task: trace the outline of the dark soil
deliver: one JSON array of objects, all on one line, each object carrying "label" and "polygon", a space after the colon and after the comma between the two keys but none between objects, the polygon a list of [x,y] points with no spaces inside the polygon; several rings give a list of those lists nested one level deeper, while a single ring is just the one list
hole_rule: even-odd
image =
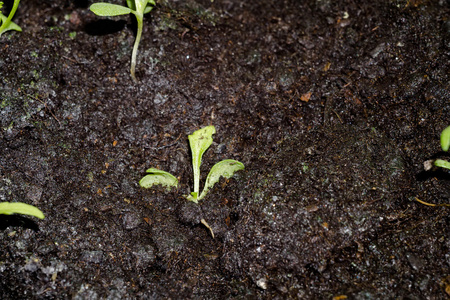
[{"label": "dark soil", "polygon": [[[448,207],[422,205],[416,198],[433,204],[450,202],[450,173],[442,171],[423,172],[423,161],[440,154],[439,134],[450,122],[450,1],[404,0],[389,1],[273,0],[249,1],[227,0],[161,0],[145,20],[144,36],[139,48],[136,84],[128,74],[136,21],[131,17],[99,18],[87,9],[94,1],[23,0],[14,20],[24,31],[5,33],[0,40],[0,201],[22,201],[39,207],[47,217],[43,221],[18,215],[0,217],[0,299],[190,299],[258,298],[265,299],[448,299],[450,295],[450,248]],[[214,163],[227,158],[243,161],[245,168],[230,179],[222,179],[198,206],[184,198],[193,187],[191,159],[187,135],[210,123],[217,128],[213,144],[203,157],[202,180]],[[141,189],[137,183],[151,166],[176,174],[181,188],[167,193],[163,188]],[[213,240],[208,229],[198,222],[202,217],[210,224],[216,236]]]}]

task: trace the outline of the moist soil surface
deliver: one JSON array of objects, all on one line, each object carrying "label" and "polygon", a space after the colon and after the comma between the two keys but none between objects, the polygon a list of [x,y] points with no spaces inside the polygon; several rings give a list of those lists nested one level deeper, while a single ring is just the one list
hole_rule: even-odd
[{"label": "moist soil surface", "polygon": [[[450,248],[448,207],[423,205],[416,199],[434,204],[450,203],[450,174],[443,170],[423,172],[423,162],[433,157],[445,157],[438,142],[441,131],[450,124],[450,2],[418,0],[375,1],[219,0],[159,0],[154,10],[146,16],[134,83],[128,70],[137,26],[133,16],[96,17],[88,8],[94,1],[22,1],[14,19],[24,32],[6,32],[0,39],[0,201],[30,203],[44,211],[45,220],[18,215],[0,217],[0,299],[9,299],[331,299],[448,299],[450,295]],[[228,179],[222,178],[198,205],[183,197],[193,190],[192,160],[187,135],[209,124],[216,127],[213,144],[202,159],[202,185],[211,167],[223,158],[242,161],[246,168]],[[179,188],[168,191],[160,186],[145,190],[137,184],[150,166],[167,171],[179,178]],[[200,220],[205,219],[215,234],[215,239]]]}]

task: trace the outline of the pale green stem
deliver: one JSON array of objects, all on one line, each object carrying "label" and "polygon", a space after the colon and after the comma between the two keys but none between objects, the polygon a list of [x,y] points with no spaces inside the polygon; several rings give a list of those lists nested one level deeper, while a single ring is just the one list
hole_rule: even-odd
[{"label": "pale green stem", "polygon": [[1,32],[8,26],[16,11],[19,5],[20,1],[21,0],[14,0],[14,3],[9,15],[5,22],[0,27],[0,34],[1,36]]},{"label": "pale green stem", "polygon": [[[196,198],[198,198],[199,194],[200,175],[200,164],[197,163],[197,161],[193,161],[193,166],[194,184],[194,193],[196,193]],[[196,158],[192,159],[195,160],[195,159]]]},{"label": "pale green stem", "polygon": [[141,39],[143,27],[143,14],[138,12],[134,12],[135,15],[137,20],[137,33],[136,38],[133,49],[132,54],[131,67],[130,71],[132,77],[135,82],[137,82],[137,80],[135,76],[136,60],[138,47]]}]

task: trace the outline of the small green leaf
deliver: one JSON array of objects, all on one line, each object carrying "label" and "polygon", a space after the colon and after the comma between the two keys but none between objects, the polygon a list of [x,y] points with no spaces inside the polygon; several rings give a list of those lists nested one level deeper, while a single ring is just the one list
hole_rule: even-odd
[{"label": "small green leaf", "polygon": [[146,14],[152,11],[154,7],[149,5],[147,6],[145,7],[147,8],[145,8],[143,13]]},{"label": "small green leaf", "polygon": [[234,173],[240,170],[244,169],[244,165],[240,162],[235,160],[227,159],[229,160],[224,160],[217,163],[212,167],[205,182],[205,186],[201,194],[198,198],[199,201],[204,198],[209,190],[219,181],[221,176],[227,178],[232,177]]},{"label": "small green leaf", "polygon": [[443,130],[441,134],[440,139],[441,146],[443,151],[448,151],[450,147],[450,126],[449,126]]},{"label": "small green leaf", "polygon": [[149,174],[143,177],[139,182],[140,186],[145,188],[149,188],[153,186],[154,185],[162,185],[167,187],[167,190],[169,190],[173,187],[177,188],[178,184],[178,180],[171,174],[167,172],[159,170],[155,168],[151,168],[147,170],[146,169],[146,173],[150,173]]},{"label": "small green leaf", "polygon": [[13,6],[8,16],[9,17],[4,16],[0,11],[1,22],[0,31],[0,36],[5,32],[11,30],[22,31],[22,29],[16,24],[11,21],[17,9],[20,2],[20,0],[14,0]]},{"label": "small green leaf", "polygon": [[188,136],[189,141],[192,154],[192,161],[194,177],[194,191],[198,196],[199,190],[200,172],[200,168],[202,156],[207,149],[209,148],[213,141],[212,136],[216,132],[214,126],[208,126],[194,132],[193,134]]},{"label": "small green leaf", "polygon": [[135,5],[134,0],[126,0],[127,4],[128,7],[132,10],[136,10],[136,9]]},{"label": "small green leaf", "polygon": [[99,16],[112,16],[125,15],[133,12],[132,11],[131,9],[120,5],[118,5],[107,3],[99,2],[101,3],[95,3],[90,6],[90,10]]},{"label": "small green leaf", "polygon": [[149,0],[147,6],[145,7],[144,14],[149,13],[151,10],[152,12],[152,10],[156,4],[154,0]]},{"label": "small green leaf", "polygon": [[0,205],[0,214],[4,214],[8,215],[15,214],[21,214],[34,216],[40,219],[44,219],[45,218],[43,213],[39,209],[34,206],[27,204],[19,202],[12,202],[14,203],[6,202],[1,202]]},{"label": "small green leaf", "polygon": [[190,195],[186,195],[185,197],[186,199],[195,203],[198,203],[198,193],[194,192],[190,192],[192,193]]},{"label": "small green leaf", "polygon": [[434,164],[435,166],[447,169],[450,169],[450,162],[449,162],[445,160],[440,159],[436,159],[434,162]]},{"label": "small green leaf", "polygon": [[131,9],[135,11],[137,11],[143,7],[144,5],[145,7],[144,14],[150,12],[156,4],[154,0],[127,0],[127,6]]},{"label": "small green leaf", "polygon": [[148,0],[135,0],[135,11],[139,13],[143,14],[148,2]]},{"label": "small green leaf", "polygon": [[[19,26],[15,23],[11,21],[9,21],[9,23],[5,25],[2,25],[2,29],[0,32],[0,36],[5,32],[11,30],[13,30],[21,32],[22,30],[20,26]],[[0,13],[1,24],[5,24],[6,23],[8,18]]]}]

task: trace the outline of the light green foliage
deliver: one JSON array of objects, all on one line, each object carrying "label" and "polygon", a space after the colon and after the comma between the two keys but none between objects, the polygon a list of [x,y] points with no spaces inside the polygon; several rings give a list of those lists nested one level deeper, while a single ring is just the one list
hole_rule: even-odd
[{"label": "light green foliage", "polygon": [[240,162],[234,160],[228,159],[229,160],[224,160],[217,163],[212,167],[207,177],[204,188],[201,194],[198,198],[199,200],[203,199],[209,190],[217,182],[218,182],[221,176],[227,178],[227,179],[233,176],[233,174],[237,171],[244,169],[244,165]]},{"label": "light green foliage", "polygon": [[[440,141],[442,150],[447,152],[449,150],[450,144],[450,126],[447,126],[442,132],[440,137]],[[434,165],[438,167],[449,169],[450,169],[450,162],[447,161],[442,159],[437,159],[434,161]]]},{"label": "light green foliage", "polygon": [[[192,154],[192,161],[194,177],[194,190],[190,195],[186,196],[187,199],[196,203],[205,197],[208,191],[219,181],[220,177],[231,178],[236,171],[244,169],[244,165],[240,162],[233,160],[224,160],[214,165],[211,169],[206,180],[205,186],[201,194],[199,190],[200,174],[200,168],[203,155],[212,143],[212,135],[216,132],[214,126],[208,126],[198,130],[188,136],[189,141]],[[166,185],[168,188],[177,186],[178,182],[174,176],[169,173],[152,168],[147,170],[147,172],[152,174],[147,175],[139,182],[142,187],[148,188],[156,184]],[[172,178],[171,185],[164,183]],[[165,178],[160,178],[163,174]]]},{"label": "light green foliage", "polygon": [[440,141],[442,150],[447,152],[449,150],[450,146],[450,126],[447,126],[442,132],[440,137]]},{"label": "light green foliage", "polygon": [[449,169],[450,169],[450,162],[449,162],[445,160],[440,159],[436,159],[434,162],[434,165],[438,167]]},{"label": "light green foliage", "polygon": [[155,0],[126,0],[128,7],[102,2],[93,4],[90,6],[90,10],[99,16],[114,16],[125,15],[131,13],[135,15],[137,22],[137,33],[135,43],[133,49],[132,55],[130,72],[132,77],[134,81],[137,81],[135,74],[137,51],[142,36],[143,22],[143,15],[150,12],[155,5]]},{"label": "light green foliage", "polygon": [[[436,159],[434,160],[428,160],[424,162],[424,169],[427,171],[431,170],[436,167],[444,168],[446,169],[450,169],[450,164],[447,160],[441,159]],[[450,146],[450,126],[447,126],[442,132],[440,137],[440,141],[442,150],[446,152],[449,150]]]},{"label": "light green foliage", "polygon": [[[450,162],[446,160],[442,159],[431,159],[433,160],[428,160],[423,163],[425,171],[435,170],[437,166],[438,167],[450,170]],[[446,152],[449,150],[450,146],[450,126],[447,126],[442,132],[440,137],[440,141],[442,150]],[[421,200],[416,197],[415,200],[425,205],[432,206],[445,206],[449,207],[450,205],[450,204],[445,203],[441,204],[434,204],[426,202]]]},{"label": "light green foliage", "polygon": [[44,214],[37,208],[31,205],[19,202],[12,202],[14,203],[6,202],[1,202],[0,205],[0,214],[4,214],[8,215],[15,214],[19,214],[30,215],[36,217],[40,219],[44,219]]},{"label": "light green foliage", "polygon": [[[0,30],[0,36],[5,32],[11,30],[15,30],[20,32],[23,30],[18,25],[11,21],[19,5],[20,1],[21,0],[14,0],[14,3],[8,17],[7,17],[0,12],[0,25],[1,23]],[[3,2],[0,2],[0,10],[3,6]]]},{"label": "light green foliage", "polygon": [[95,3],[90,6],[90,10],[99,16],[112,16],[125,15],[131,13],[132,11],[131,9],[120,5],[111,4],[107,3]]},{"label": "light green foliage", "polygon": [[191,135],[188,136],[190,146],[192,154],[192,160],[194,180],[194,190],[191,194],[194,199],[198,199],[199,190],[200,172],[201,160],[204,153],[210,146],[213,140],[212,135],[216,133],[214,126],[208,126],[196,131]]},{"label": "light green foliage", "polygon": [[140,186],[145,188],[149,188],[153,186],[154,185],[161,185],[166,186],[169,191],[172,187],[177,187],[178,185],[178,180],[171,174],[167,172],[159,170],[154,168],[146,169],[146,173],[150,174],[145,176],[139,181]]}]

